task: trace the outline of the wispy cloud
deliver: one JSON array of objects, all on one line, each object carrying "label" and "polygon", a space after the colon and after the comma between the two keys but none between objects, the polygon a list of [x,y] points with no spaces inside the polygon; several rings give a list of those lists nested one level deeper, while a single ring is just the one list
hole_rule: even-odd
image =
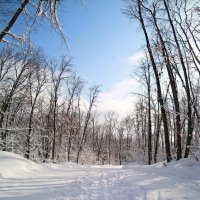
[{"label": "wispy cloud", "polygon": [[128,63],[133,65],[134,64],[138,64],[141,60],[145,58],[145,52],[143,51],[140,51],[136,52],[136,53],[132,55],[127,57],[128,58],[124,58],[120,59],[120,61]]},{"label": "wispy cloud", "polygon": [[98,108],[99,112],[103,114],[104,113],[111,111],[117,112],[121,118],[122,117],[126,115],[124,114],[126,114],[132,110],[135,99],[131,93],[135,89],[138,87],[138,83],[136,80],[130,79],[126,79],[128,80],[123,80],[119,82],[112,86],[109,91],[103,92],[99,95],[99,99]]}]

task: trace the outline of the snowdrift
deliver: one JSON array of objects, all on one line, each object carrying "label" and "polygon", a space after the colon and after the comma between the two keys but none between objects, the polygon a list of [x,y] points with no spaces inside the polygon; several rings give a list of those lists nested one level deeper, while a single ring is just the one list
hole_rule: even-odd
[{"label": "snowdrift", "polygon": [[40,166],[33,162],[26,159],[19,155],[13,153],[0,151],[0,175],[5,178],[13,178],[22,177],[25,175],[33,175],[37,172],[36,171],[40,169]]},{"label": "snowdrift", "polygon": [[0,151],[0,176],[4,178],[16,178],[31,177],[40,176],[42,172],[42,174],[47,174],[58,170],[63,171],[61,170],[66,170],[66,168],[74,168],[78,166],[81,167],[75,163],[69,162],[68,163],[56,164],[51,163],[45,164],[38,164],[32,161],[26,159],[21,156],[11,152]]},{"label": "snowdrift", "polygon": [[111,200],[132,200],[136,199],[147,200],[181,200],[185,199],[196,200],[200,198],[200,162],[197,162],[194,158],[184,159],[177,161],[173,161],[166,166],[162,162],[149,166],[133,163],[122,167],[118,166],[84,166],[69,162],[70,163],[54,164],[37,164],[13,153],[5,152],[0,152],[0,200],[70,200],[88,200],[92,199]]}]

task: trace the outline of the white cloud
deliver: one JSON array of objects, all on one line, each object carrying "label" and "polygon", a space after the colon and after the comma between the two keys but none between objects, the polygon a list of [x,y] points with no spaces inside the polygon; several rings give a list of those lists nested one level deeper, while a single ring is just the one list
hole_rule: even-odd
[{"label": "white cloud", "polygon": [[135,80],[131,79],[127,79],[119,82],[112,86],[110,90],[109,91],[100,93],[99,97],[98,110],[99,112],[103,114],[110,111],[113,111],[118,113],[120,117],[123,117],[133,109],[133,104],[135,100],[135,97],[130,93],[133,92],[138,86],[138,82]]},{"label": "white cloud", "polygon": [[120,59],[121,61],[126,62],[130,64],[138,64],[141,60],[145,58],[145,52],[143,51],[138,51],[138,52],[126,58]]}]

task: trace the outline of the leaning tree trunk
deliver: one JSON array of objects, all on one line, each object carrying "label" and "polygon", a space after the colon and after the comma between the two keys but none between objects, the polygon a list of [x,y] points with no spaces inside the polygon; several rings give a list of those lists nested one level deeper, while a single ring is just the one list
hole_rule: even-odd
[{"label": "leaning tree trunk", "polygon": [[169,137],[169,132],[168,125],[167,116],[165,108],[164,101],[162,96],[162,92],[160,82],[160,80],[156,64],[154,58],[150,43],[149,36],[148,36],[146,28],[144,22],[141,9],[141,2],[142,1],[138,0],[138,4],[139,18],[142,28],[143,31],[145,36],[146,43],[150,58],[154,73],[156,79],[156,83],[158,96],[158,102],[159,102],[161,107],[161,111],[164,128],[165,146],[166,154],[167,158],[167,162],[170,162],[171,160],[170,142]]},{"label": "leaning tree trunk", "polygon": [[165,61],[168,74],[169,80],[170,78],[170,83],[173,97],[175,109],[176,121],[176,130],[177,148],[177,160],[181,159],[182,157],[181,140],[181,127],[180,110],[178,95],[178,92],[175,78],[173,73],[171,64],[170,63],[169,56],[167,50],[165,46],[165,42],[164,41],[160,30],[158,26],[156,16],[152,14],[153,20],[154,20],[154,24],[160,40],[162,48],[162,54]]},{"label": "leaning tree trunk", "polygon": [[190,90],[189,82],[188,77],[187,70],[184,61],[181,49],[176,33],[175,29],[171,16],[166,0],[163,0],[164,5],[166,10],[169,22],[172,29],[173,34],[176,45],[176,49],[177,47],[179,57],[183,71],[184,76],[185,80],[185,87],[187,98],[187,110],[188,122],[187,137],[187,141],[185,153],[184,157],[187,158],[189,154],[190,151],[189,146],[191,145],[192,139],[192,134],[193,130],[192,123],[192,106]]},{"label": "leaning tree trunk", "polygon": [[11,29],[18,18],[25,8],[26,6],[30,1],[31,0],[24,0],[21,4],[20,6],[11,19],[8,23],[7,25],[0,34],[0,42],[1,42],[6,34],[8,34]]}]

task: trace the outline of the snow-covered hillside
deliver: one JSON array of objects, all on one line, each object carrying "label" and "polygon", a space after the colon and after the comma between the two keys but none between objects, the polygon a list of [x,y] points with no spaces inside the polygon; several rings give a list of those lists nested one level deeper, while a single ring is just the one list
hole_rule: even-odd
[{"label": "snow-covered hillside", "polygon": [[200,163],[192,159],[184,159],[178,162],[173,162],[165,166],[161,163],[150,166],[145,166],[134,164],[121,167],[119,166],[85,166],[72,163],[56,164],[37,164],[27,160],[16,154],[5,152],[0,152],[0,199],[5,200],[96,200],[132,200],[136,199],[147,200],[167,200],[186,199],[195,200],[200,199]]}]

